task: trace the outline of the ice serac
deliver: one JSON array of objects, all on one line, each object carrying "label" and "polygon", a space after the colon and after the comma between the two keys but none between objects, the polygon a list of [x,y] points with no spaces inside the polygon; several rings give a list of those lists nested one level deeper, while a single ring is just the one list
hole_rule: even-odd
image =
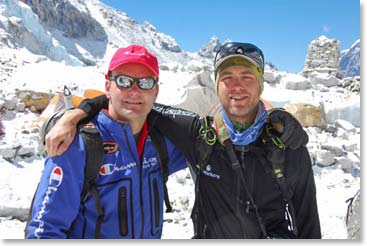
[{"label": "ice serac", "polygon": [[53,0],[49,1],[33,0],[20,0],[30,6],[32,10],[39,18],[41,22],[46,26],[50,28],[55,28],[62,32],[64,36],[72,38],[89,38],[101,41],[107,41],[107,36],[103,28],[95,19],[91,18],[88,14],[81,11],[66,0]]}]

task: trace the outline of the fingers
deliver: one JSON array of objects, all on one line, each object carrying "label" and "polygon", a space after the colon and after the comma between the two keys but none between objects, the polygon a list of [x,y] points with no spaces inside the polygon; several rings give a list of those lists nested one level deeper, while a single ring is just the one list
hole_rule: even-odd
[{"label": "fingers", "polygon": [[66,120],[62,117],[51,129],[47,134],[45,138],[45,145],[47,152],[48,156],[52,157],[54,156],[63,154],[67,149],[72,142],[75,136],[76,132],[76,125],[74,124],[70,121]]},{"label": "fingers", "polygon": [[68,148],[68,147],[71,143],[72,142],[72,138],[70,138],[66,140],[61,142],[61,143],[56,150],[56,155],[60,155],[64,153]]},{"label": "fingers", "polygon": [[51,132],[47,134],[45,140],[45,146],[47,151],[47,155],[51,157],[55,156],[57,155],[58,145],[59,147],[62,142],[62,138],[61,140],[57,135],[57,137],[51,134],[49,134],[53,132]]},{"label": "fingers", "polygon": [[75,127],[64,131],[50,131],[46,136],[45,145],[46,143],[46,148],[48,156],[52,157],[54,156],[63,154],[68,148],[72,142],[74,138],[76,131]]},{"label": "fingers", "polygon": [[[280,138],[283,143],[287,143],[287,142],[290,138],[290,137],[296,133],[298,132],[294,130],[296,129],[296,128],[294,124],[287,122],[283,126],[285,130],[281,133]],[[297,136],[293,136],[293,138],[297,138]]]},{"label": "fingers", "polygon": [[282,123],[277,123],[273,122],[275,123],[272,122],[272,127],[279,133],[283,133],[284,129],[284,127]]},{"label": "fingers", "polygon": [[280,133],[280,139],[286,146],[290,148],[295,149],[301,146],[306,146],[308,140],[308,136],[301,125],[296,118],[295,118],[288,112],[280,110],[276,110],[269,113],[270,122],[275,130]]}]

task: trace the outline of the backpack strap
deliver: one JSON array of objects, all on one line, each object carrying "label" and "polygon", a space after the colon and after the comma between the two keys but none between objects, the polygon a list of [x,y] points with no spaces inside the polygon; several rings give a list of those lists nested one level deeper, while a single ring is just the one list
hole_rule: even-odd
[{"label": "backpack strap", "polygon": [[88,124],[80,127],[79,131],[83,139],[86,149],[86,163],[84,175],[85,179],[81,195],[81,200],[84,201],[88,192],[90,188],[95,182],[99,174],[100,168],[103,162],[104,154],[103,141],[101,137],[97,128],[92,124]]},{"label": "backpack strap", "polygon": [[199,178],[202,171],[205,165],[208,161],[211,154],[213,150],[213,147],[217,140],[216,130],[212,127],[213,117],[209,116],[205,117],[201,117],[200,120],[201,126],[198,133],[198,140],[196,146],[199,152],[199,157],[198,161],[195,165],[195,170],[191,172],[194,184],[195,184],[195,197],[198,197],[199,193]]},{"label": "backpack strap", "polygon": [[[212,126],[214,120],[212,116],[207,116],[205,117],[201,117],[200,120],[201,126],[198,133],[198,137],[197,148],[199,152],[199,159],[195,166],[196,167],[195,174],[199,175],[204,166],[207,162],[211,154],[213,147],[217,140],[217,135],[215,130]],[[196,182],[196,177],[193,177],[194,181],[195,184]]]},{"label": "backpack strap", "polygon": [[[266,151],[266,159],[262,156],[258,155],[260,161],[266,170],[270,169],[269,168],[268,162],[272,163],[271,164],[271,170],[274,177],[281,191],[283,199],[286,205],[286,212],[289,218],[290,228],[295,236],[298,236],[298,228],[297,228],[295,211],[293,203],[291,199],[292,194],[287,185],[286,180],[284,173],[285,146],[277,135],[277,131],[273,129],[270,124],[266,123],[265,126],[265,130],[262,131],[261,137],[262,143],[268,147],[265,147]],[[255,151],[256,155],[259,153]]]},{"label": "backpack strap", "polygon": [[83,139],[86,149],[86,163],[84,173],[84,181],[83,188],[81,194],[81,202],[85,202],[87,198],[89,193],[94,197],[96,210],[98,214],[98,218],[96,223],[95,234],[95,238],[100,238],[101,225],[105,217],[104,211],[95,182],[98,177],[100,169],[103,163],[104,157],[104,150],[102,137],[101,137],[97,128],[92,124],[88,124],[80,127],[79,131]]},{"label": "backpack strap", "polygon": [[172,212],[172,207],[170,202],[168,193],[167,184],[169,174],[168,167],[168,162],[169,160],[168,156],[166,143],[162,134],[154,127],[150,130],[150,133],[151,139],[158,153],[160,159],[161,167],[163,178],[164,184],[163,182],[164,196],[164,200],[166,207],[166,212]]},{"label": "backpack strap", "polygon": [[201,238],[201,231],[198,224],[199,206],[200,202],[199,201],[200,196],[199,193],[199,181],[200,175],[205,165],[208,161],[211,154],[213,150],[213,147],[217,140],[217,134],[215,130],[212,126],[214,120],[212,116],[200,117],[200,124],[201,126],[199,130],[196,145],[197,150],[199,151],[199,155],[198,162],[194,164],[189,165],[190,170],[195,186],[195,203],[192,210],[191,217],[193,221],[194,229],[194,238]]}]

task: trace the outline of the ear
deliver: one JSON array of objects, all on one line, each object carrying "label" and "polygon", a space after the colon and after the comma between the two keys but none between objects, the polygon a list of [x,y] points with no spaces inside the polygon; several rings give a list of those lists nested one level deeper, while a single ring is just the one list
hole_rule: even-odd
[{"label": "ear", "polygon": [[159,85],[157,84],[155,88],[155,97],[154,102],[155,102],[158,96],[159,90]]},{"label": "ear", "polygon": [[105,93],[107,98],[110,99],[111,97],[111,81],[107,80],[105,82]]}]

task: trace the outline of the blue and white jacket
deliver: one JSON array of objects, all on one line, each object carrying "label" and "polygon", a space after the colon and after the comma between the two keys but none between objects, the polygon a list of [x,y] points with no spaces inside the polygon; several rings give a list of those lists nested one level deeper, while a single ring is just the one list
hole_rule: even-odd
[{"label": "blue and white jacket", "polygon": [[[130,239],[135,238],[161,238],[163,221],[163,178],[158,155],[148,134],[145,142],[142,146],[142,157],[139,157],[137,145],[129,125],[120,123],[112,119],[102,111],[93,121],[101,135],[105,145],[109,146],[107,153],[105,148],[104,162],[96,182],[103,208],[106,216],[101,225],[100,238]],[[37,190],[32,210],[32,217],[27,229],[28,233],[25,238],[94,238],[98,214],[96,210],[94,198],[89,194],[83,206],[80,197],[84,180],[84,169],[86,161],[85,145],[80,135],[77,135],[67,151],[63,155],[50,158],[46,158],[44,170]],[[187,167],[187,163],[181,152],[165,137],[169,159],[168,170],[170,174]],[[150,117],[148,115],[148,123],[150,127],[155,122],[149,122]]]}]

